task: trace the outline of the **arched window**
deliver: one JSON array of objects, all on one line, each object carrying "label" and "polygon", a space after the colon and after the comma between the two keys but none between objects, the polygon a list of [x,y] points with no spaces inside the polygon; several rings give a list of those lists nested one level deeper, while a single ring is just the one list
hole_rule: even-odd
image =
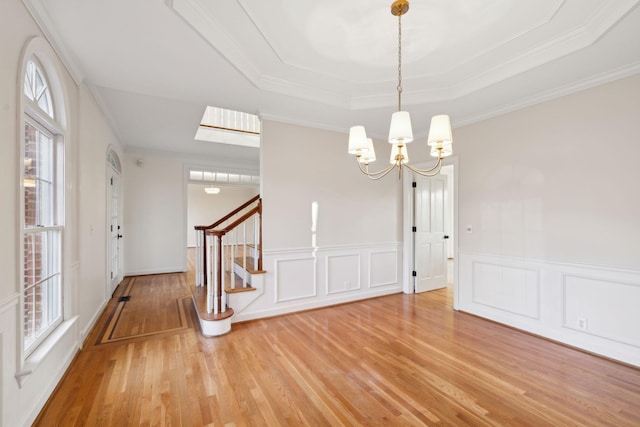
[{"label": "arched window", "polygon": [[64,220],[64,127],[59,118],[64,116],[62,109],[63,102],[54,102],[57,94],[53,93],[47,73],[40,60],[42,53],[34,53],[24,58],[21,106],[23,112],[24,134],[21,142],[22,166],[21,180],[22,266],[22,302],[23,310],[22,325],[23,355],[28,356],[63,320],[62,263]]}]

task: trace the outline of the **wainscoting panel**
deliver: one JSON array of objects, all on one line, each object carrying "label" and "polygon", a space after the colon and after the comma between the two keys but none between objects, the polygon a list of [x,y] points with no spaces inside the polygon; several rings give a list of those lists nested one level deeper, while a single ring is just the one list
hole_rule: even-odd
[{"label": "wainscoting panel", "polygon": [[613,281],[590,277],[583,277],[571,275],[564,275],[564,326],[586,333],[616,341],[640,347],[640,285]]},{"label": "wainscoting panel", "polygon": [[458,256],[458,285],[456,291],[460,310],[483,317],[591,352],[640,367],[640,270],[634,270],[541,260],[459,251]]},{"label": "wainscoting panel", "polygon": [[348,254],[344,255],[328,255],[326,258],[326,295],[344,292],[348,292],[360,289],[361,285],[360,280],[360,254]]},{"label": "wainscoting panel", "polygon": [[265,251],[264,256],[263,267],[266,272],[263,276],[264,281],[259,294],[249,303],[239,307],[233,306],[235,313],[232,323],[284,314],[397,293],[402,291],[402,274],[400,270],[401,246],[399,242],[362,245],[350,245],[315,248],[311,247]]},{"label": "wainscoting panel", "polygon": [[383,251],[371,252],[369,258],[369,263],[370,267],[369,274],[369,286],[372,288],[398,283],[398,250],[394,251]]},{"label": "wainscoting panel", "polygon": [[0,407],[0,425],[4,426],[16,421],[19,413],[15,412],[16,401],[12,401],[13,395],[19,393],[18,385],[13,375],[19,369],[16,362],[17,329],[16,320],[18,316],[19,293],[16,293],[0,301]]},{"label": "wainscoting panel", "polygon": [[316,258],[312,257],[306,258],[276,260],[275,265],[276,287],[276,292],[275,303],[313,297],[317,295],[316,278]]},{"label": "wainscoting panel", "polygon": [[516,314],[533,318],[539,318],[539,299],[540,287],[538,271],[532,269],[515,267],[478,262],[473,262],[473,302]]}]

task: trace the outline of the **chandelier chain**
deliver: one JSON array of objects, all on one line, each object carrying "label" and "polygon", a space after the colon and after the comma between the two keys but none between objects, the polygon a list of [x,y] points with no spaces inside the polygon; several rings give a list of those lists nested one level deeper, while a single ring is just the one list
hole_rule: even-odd
[{"label": "chandelier chain", "polygon": [[408,112],[402,110],[402,21],[401,16],[409,10],[409,0],[394,0],[391,6],[391,14],[398,17],[398,82],[397,87],[398,107],[397,114],[393,112],[388,141],[393,144],[389,165],[381,170],[373,172],[369,170],[369,163],[376,160],[375,152],[372,138],[367,138],[364,126],[351,126],[349,137],[349,154],[356,154],[356,160],[360,171],[370,179],[377,180],[383,178],[397,167],[398,171],[398,177],[402,179],[402,173],[404,166],[413,173],[424,176],[433,176],[439,174],[442,167],[444,158],[452,154],[451,146],[452,142],[450,119],[448,115],[433,116],[427,139],[427,143],[430,148],[430,155],[438,158],[434,166],[428,169],[420,169],[409,164],[406,148],[406,144],[414,139]]},{"label": "chandelier chain", "polygon": [[398,25],[398,84],[397,88],[398,94],[398,111],[401,111],[401,105],[402,83],[402,73],[401,69],[402,61],[402,47],[401,43],[402,37],[401,22],[401,18],[402,14],[399,14],[398,17],[399,22]]}]

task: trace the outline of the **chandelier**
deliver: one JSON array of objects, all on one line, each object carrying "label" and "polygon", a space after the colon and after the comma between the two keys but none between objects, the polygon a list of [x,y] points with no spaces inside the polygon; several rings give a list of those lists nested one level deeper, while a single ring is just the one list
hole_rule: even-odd
[{"label": "chandelier", "polygon": [[409,10],[409,4],[407,0],[395,0],[391,7],[391,14],[398,17],[398,84],[397,88],[398,106],[398,111],[392,114],[388,142],[392,145],[389,166],[377,172],[369,172],[369,164],[376,160],[372,138],[367,138],[364,126],[354,126],[350,128],[348,150],[349,154],[355,154],[360,171],[371,179],[376,180],[384,177],[395,168],[398,167],[398,177],[402,176],[402,168],[406,167],[415,173],[425,176],[434,176],[440,172],[443,158],[452,154],[452,136],[449,115],[437,115],[432,117],[427,142],[430,149],[430,155],[437,158],[437,163],[430,169],[419,169],[409,164],[409,159],[406,145],[413,140],[413,134],[409,112],[402,110],[402,32],[401,17]]}]

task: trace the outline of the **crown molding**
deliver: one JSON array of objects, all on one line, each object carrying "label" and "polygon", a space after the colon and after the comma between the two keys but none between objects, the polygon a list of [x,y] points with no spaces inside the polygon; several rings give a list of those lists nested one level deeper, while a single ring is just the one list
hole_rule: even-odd
[{"label": "crown molding", "polygon": [[35,0],[22,0],[24,5],[42,32],[44,36],[69,73],[76,84],[80,86],[84,80],[85,76],[80,66],[73,59],[73,55],[66,49],[61,41],[61,38],[56,31],[54,26],[49,17],[41,1]]},{"label": "crown molding", "polygon": [[640,60],[633,63],[608,72],[586,78],[579,81],[540,93],[517,102],[494,109],[478,115],[457,118],[456,121],[457,126],[464,126],[506,114],[578,92],[589,89],[621,79],[635,75],[640,73]]}]

